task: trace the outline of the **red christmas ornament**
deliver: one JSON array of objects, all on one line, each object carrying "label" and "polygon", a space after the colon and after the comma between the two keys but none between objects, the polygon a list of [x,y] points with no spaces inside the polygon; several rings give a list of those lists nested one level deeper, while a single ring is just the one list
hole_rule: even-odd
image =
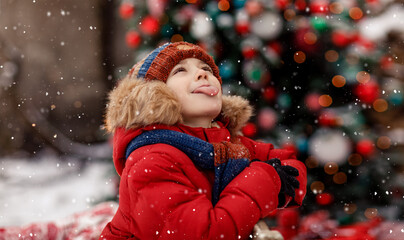
[{"label": "red christmas ornament", "polygon": [[320,95],[316,93],[310,93],[312,94],[308,94],[305,98],[305,103],[308,109],[312,111],[317,111],[321,109],[322,109],[321,104],[320,106],[318,98],[319,100]]},{"label": "red christmas ornament", "polygon": [[275,3],[276,6],[281,10],[285,10],[291,3],[291,1],[289,0],[276,0]]},{"label": "red christmas ornament", "polygon": [[358,84],[354,90],[355,95],[357,95],[360,100],[364,103],[371,104],[379,97],[379,87],[377,83],[372,81],[368,81],[370,82]]},{"label": "red christmas ornament", "polygon": [[263,12],[263,8],[264,10],[262,3],[259,1],[251,0],[246,2],[244,7],[247,13],[251,16],[256,16]]},{"label": "red christmas ornament", "polygon": [[250,26],[248,21],[238,21],[240,22],[236,22],[235,27],[236,31],[241,35],[245,35],[249,33],[250,31]]},{"label": "red christmas ornament", "polygon": [[296,10],[300,11],[304,11],[306,9],[307,5],[305,0],[296,0],[295,2],[295,6]]},{"label": "red christmas ornament", "polygon": [[369,52],[374,50],[375,48],[375,43],[357,34],[354,38],[355,38],[355,43],[362,47],[367,51]]},{"label": "red christmas ornament", "polygon": [[329,10],[329,1],[325,0],[314,0],[316,1],[311,1],[309,6],[310,10],[310,12],[316,14],[316,13],[321,14],[326,14]]},{"label": "red christmas ornament", "polygon": [[141,41],[141,37],[138,32],[134,31],[135,30],[131,30],[126,33],[126,43],[130,48],[134,48],[138,47]]},{"label": "red christmas ornament", "polygon": [[264,89],[262,95],[263,93],[263,98],[268,101],[273,101],[276,97],[276,92],[275,88],[271,87],[268,87]]},{"label": "red christmas ornament", "polygon": [[369,156],[374,152],[375,146],[374,148],[374,144],[371,140],[367,139],[364,139],[357,142],[356,147],[356,151],[360,154],[364,156]]},{"label": "red christmas ornament", "polygon": [[255,124],[250,122],[248,123],[242,128],[242,132],[244,136],[249,137],[254,137],[257,131],[257,128]]},{"label": "red christmas ornament", "polygon": [[151,16],[146,16],[142,21],[139,26],[141,31],[145,34],[148,35],[154,35],[159,32],[160,26],[158,19]]},{"label": "red christmas ornament", "polygon": [[246,46],[242,48],[242,54],[246,59],[250,59],[255,57],[257,55],[257,51],[252,47],[248,46]]},{"label": "red christmas ornament", "polygon": [[393,62],[394,64],[392,57],[388,56],[385,56],[381,57],[380,61],[380,65],[383,70],[387,70],[392,68],[393,66]]},{"label": "red christmas ornament", "polygon": [[132,17],[134,13],[135,9],[133,5],[128,3],[122,3],[120,6],[119,11],[120,17],[123,19],[128,19]]},{"label": "red christmas ornament", "polygon": [[264,108],[259,112],[258,117],[258,123],[260,128],[264,130],[269,130],[273,128],[276,124],[277,122],[277,118],[278,118],[275,112],[275,111],[270,108]]},{"label": "red christmas ornament", "polygon": [[331,37],[331,39],[334,45],[338,47],[345,47],[353,42],[353,36],[350,34],[344,31],[340,30],[335,30],[337,31],[332,32]]},{"label": "red christmas ornament", "polygon": [[333,195],[329,193],[323,193],[316,195],[316,203],[323,206],[331,204],[333,201]]},{"label": "red christmas ornament", "polygon": [[329,111],[323,111],[318,118],[319,125],[324,126],[335,126],[336,124],[336,117],[334,113]]},{"label": "red christmas ornament", "polygon": [[282,46],[278,41],[274,41],[274,42],[269,43],[268,46],[270,48],[274,51],[279,55],[281,55],[283,48],[282,50]]}]

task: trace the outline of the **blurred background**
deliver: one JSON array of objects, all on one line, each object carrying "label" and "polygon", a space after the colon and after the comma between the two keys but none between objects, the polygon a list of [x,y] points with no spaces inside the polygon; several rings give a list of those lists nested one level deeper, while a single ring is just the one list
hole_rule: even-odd
[{"label": "blurred background", "polygon": [[[403,234],[404,199],[404,0],[209,0],[191,0],[51,1],[44,0],[18,1],[0,0],[0,186],[0,226],[25,224],[33,221],[50,220],[89,208],[99,202],[117,199],[118,178],[112,166],[110,136],[103,130],[103,117],[107,94],[132,65],[158,46],[167,42],[186,41],[200,45],[214,57],[222,76],[224,93],[240,95],[248,99],[255,107],[255,115],[243,129],[243,135],[295,151],[298,157],[308,167],[308,193],[304,205],[292,214],[278,214],[270,224],[276,227],[294,225],[306,226],[315,223],[322,226],[321,231],[301,227],[299,231],[319,236],[331,226],[324,219],[332,220],[332,226],[354,226],[357,222],[372,224],[393,221]],[[21,193],[32,203],[26,205],[25,214],[18,214],[16,210]],[[279,221],[280,216],[291,221]]]}]

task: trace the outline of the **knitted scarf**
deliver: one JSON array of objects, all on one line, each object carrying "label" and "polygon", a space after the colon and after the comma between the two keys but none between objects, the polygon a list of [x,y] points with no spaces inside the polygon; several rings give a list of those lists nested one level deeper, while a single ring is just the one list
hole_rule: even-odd
[{"label": "knitted scarf", "polygon": [[160,143],[168,144],[184,152],[193,162],[196,166],[206,170],[214,170],[215,176],[212,192],[212,204],[214,205],[218,202],[220,194],[225,187],[243,170],[250,164],[250,155],[248,150],[244,145],[230,142],[210,143],[187,134],[171,130],[154,130],[143,133],[132,140],[127,147],[126,152],[126,159],[135,150],[143,146]]}]

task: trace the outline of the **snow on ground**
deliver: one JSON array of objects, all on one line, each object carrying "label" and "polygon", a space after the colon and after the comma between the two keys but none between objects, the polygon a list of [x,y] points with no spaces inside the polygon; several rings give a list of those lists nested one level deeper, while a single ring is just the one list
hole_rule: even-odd
[{"label": "snow on ground", "polygon": [[47,157],[39,159],[0,159],[0,226],[19,226],[35,222],[43,222],[57,220],[87,209],[108,198],[112,198],[116,193],[116,174],[112,164],[107,162],[87,161],[84,166],[77,159],[59,159],[56,157]]}]

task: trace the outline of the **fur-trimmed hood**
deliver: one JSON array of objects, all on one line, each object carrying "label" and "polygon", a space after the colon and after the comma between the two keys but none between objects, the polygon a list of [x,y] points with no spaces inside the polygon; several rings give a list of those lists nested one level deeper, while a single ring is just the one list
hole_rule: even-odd
[{"label": "fur-trimmed hood", "polygon": [[[105,126],[109,132],[113,132],[118,128],[133,129],[149,125],[156,124],[173,125],[182,123],[181,106],[172,90],[168,88],[164,82],[160,81],[145,81],[128,75],[120,81],[117,87],[109,93],[109,102],[106,109]],[[232,136],[235,136],[247,122],[252,115],[252,108],[247,100],[238,96],[223,96],[222,111],[217,120],[224,122],[228,122],[228,128]]]}]

